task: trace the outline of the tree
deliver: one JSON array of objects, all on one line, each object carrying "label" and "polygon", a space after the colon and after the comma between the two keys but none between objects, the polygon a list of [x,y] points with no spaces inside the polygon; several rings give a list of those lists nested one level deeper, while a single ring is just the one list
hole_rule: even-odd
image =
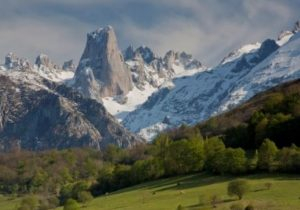
[{"label": "tree", "polygon": [[191,172],[201,171],[204,165],[204,158],[203,141],[201,140],[181,140],[179,141],[172,142],[169,148],[169,161],[168,168],[166,168],[170,173],[171,174],[183,174]]},{"label": "tree", "polygon": [[231,196],[238,196],[239,200],[241,200],[245,194],[249,191],[250,187],[247,181],[242,179],[239,179],[229,182],[227,189],[228,195]]},{"label": "tree", "polygon": [[63,210],[76,210],[80,209],[80,207],[76,200],[72,199],[68,199],[64,205],[64,206]]},{"label": "tree", "polygon": [[278,151],[277,147],[276,147],[275,143],[268,139],[265,139],[260,147],[258,151],[258,166],[260,169],[267,170],[271,170],[271,168],[275,159],[276,155]]},{"label": "tree", "polygon": [[[214,138],[210,138],[204,142],[204,146],[205,162],[205,168],[213,172],[216,172],[215,167],[215,166],[220,164],[219,163],[220,158],[218,158],[218,154],[219,155],[225,150],[225,146],[223,142],[220,138],[216,137],[212,137]],[[223,162],[222,160],[221,162]]]},{"label": "tree", "polygon": [[247,160],[245,155],[245,151],[244,150],[240,148],[236,149],[231,148],[227,148],[223,153],[224,153],[223,158],[223,164],[220,165],[218,170],[222,173],[238,174],[242,173],[246,171],[246,164]]}]

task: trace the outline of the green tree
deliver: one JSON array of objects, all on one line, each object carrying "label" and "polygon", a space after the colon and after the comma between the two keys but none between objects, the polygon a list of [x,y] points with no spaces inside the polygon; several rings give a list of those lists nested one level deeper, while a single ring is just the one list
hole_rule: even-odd
[{"label": "green tree", "polygon": [[245,151],[243,149],[239,148],[235,149],[231,148],[227,148],[223,153],[224,153],[223,158],[223,164],[220,165],[220,169],[218,169],[222,172],[234,174],[238,174],[242,173],[246,171],[246,167],[247,159],[245,155]]},{"label": "green tree", "polygon": [[276,147],[275,143],[268,139],[265,139],[260,147],[258,151],[258,166],[260,169],[267,170],[271,170],[273,164],[277,153],[278,152],[278,148]]},{"label": "green tree", "polygon": [[172,174],[184,174],[190,172],[194,172],[202,170],[204,165],[204,158],[203,141],[201,140],[179,140],[181,141],[176,141],[171,143],[169,150],[169,162],[167,170]]},{"label": "green tree", "polygon": [[221,164],[220,161],[220,157],[219,155],[225,150],[225,146],[223,142],[220,138],[216,137],[212,137],[214,138],[210,138],[207,140],[205,140],[204,145],[205,163],[205,168],[213,172],[217,172],[215,166]]},{"label": "green tree", "polygon": [[250,190],[250,187],[247,181],[242,179],[239,179],[229,182],[227,189],[228,195],[231,196],[238,196],[239,200],[241,200],[246,193]]}]

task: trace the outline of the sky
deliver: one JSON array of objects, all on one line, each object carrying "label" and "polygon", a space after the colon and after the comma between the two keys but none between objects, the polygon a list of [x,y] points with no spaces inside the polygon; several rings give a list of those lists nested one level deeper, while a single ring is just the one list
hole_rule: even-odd
[{"label": "sky", "polygon": [[114,28],[118,39],[118,43],[121,51],[130,45],[137,47],[141,45],[149,46],[156,54],[163,56],[169,49],[190,53],[204,64],[208,66],[216,65],[229,53],[245,44],[259,42],[269,38],[276,39],[280,31],[291,29],[293,25],[300,17],[300,0],[0,0],[0,59],[2,63],[7,52],[13,52],[20,57],[29,58],[33,63],[36,56],[41,53],[48,54],[53,61],[61,65],[63,61],[71,59],[78,62],[86,42],[86,33],[110,24]]}]

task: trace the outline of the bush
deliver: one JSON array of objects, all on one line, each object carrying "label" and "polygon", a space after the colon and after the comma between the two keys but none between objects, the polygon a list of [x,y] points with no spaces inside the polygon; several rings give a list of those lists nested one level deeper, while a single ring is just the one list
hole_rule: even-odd
[{"label": "bush", "polygon": [[78,196],[78,201],[82,203],[85,203],[93,199],[93,197],[90,192],[86,191],[82,191],[78,193],[77,198]]},{"label": "bush", "polygon": [[239,200],[241,200],[245,194],[249,191],[250,187],[247,181],[245,180],[240,179],[236,180],[229,182],[227,189],[228,195],[231,196],[238,196]]},{"label": "bush", "polygon": [[68,199],[65,204],[63,210],[79,210],[80,208],[80,207],[76,200],[72,199]]}]

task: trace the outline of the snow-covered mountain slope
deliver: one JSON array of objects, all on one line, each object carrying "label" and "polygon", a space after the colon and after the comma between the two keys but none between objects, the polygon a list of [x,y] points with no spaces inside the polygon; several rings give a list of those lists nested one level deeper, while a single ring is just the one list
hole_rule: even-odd
[{"label": "snow-covered mountain slope", "polygon": [[173,84],[172,79],[189,75],[193,75],[207,70],[200,62],[192,58],[192,56],[183,52],[178,52],[170,51],[162,58],[158,56],[148,47],[144,46],[140,47],[135,50],[130,46],[125,50],[124,55],[126,66],[130,69],[133,83],[133,89],[126,94],[102,98],[102,102],[108,111],[121,121],[131,112],[137,109],[142,104],[148,100],[151,95],[161,89]]},{"label": "snow-covered mountain slope", "polygon": [[232,53],[233,59],[224,59],[220,65],[209,71],[198,73],[192,76],[178,78],[173,80],[174,86],[162,89],[153,95],[139,108],[130,114],[123,120],[123,124],[132,131],[139,133],[147,139],[151,139],[159,131],[166,128],[177,126],[183,123],[192,124],[208,118],[209,117],[225,111],[243,102],[261,91],[290,80],[300,77],[300,62],[299,58],[300,46],[300,34],[293,35],[291,39],[287,38],[278,45],[276,41],[270,40],[264,41],[258,49],[259,44],[249,47],[245,47]]}]

